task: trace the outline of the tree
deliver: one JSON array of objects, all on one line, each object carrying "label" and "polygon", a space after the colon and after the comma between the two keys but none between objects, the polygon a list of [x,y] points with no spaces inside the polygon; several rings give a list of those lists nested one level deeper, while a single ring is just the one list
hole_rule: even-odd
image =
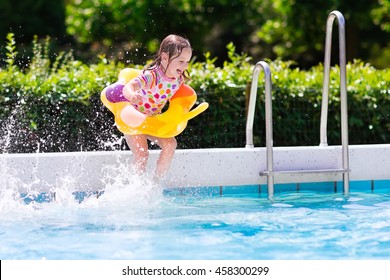
[{"label": "tree", "polygon": [[390,31],[390,25],[389,21],[390,7],[389,0],[330,0],[326,1],[318,0],[257,0],[258,4],[265,17],[265,23],[258,28],[255,38],[261,42],[273,46],[272,51],[275,56],[298,61],[300,65],[310,66],[322,60],[323,56],[326,21],[328,14],[334,10],[338,10],[343,13],[346,20],[347,52],[347,59],[359,58],[367,60],[376,56],[379,49],[381,52],[381,67],[388,67],[390,64],[390,55],[384,56],[385,52],[389,53],[389,46],[387,38]]},{"label": "tree", "polygon": [[0,16],[2,24],[0,26],[0,34],[1,38],[5,38],[8,33],[11,32],[17,37],[19,42],[26,42],[30,43],[35,35],[44,37],[48,35],[60,39],[66,35],[65,24],[65,7],[64,0],[22,0],[18,1],[12,0],[2,0],[0,3]]}]

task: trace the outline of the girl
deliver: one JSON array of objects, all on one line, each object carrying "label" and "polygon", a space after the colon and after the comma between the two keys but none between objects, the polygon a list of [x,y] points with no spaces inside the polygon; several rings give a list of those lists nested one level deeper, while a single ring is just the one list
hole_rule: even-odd
[{"label": "girl", "polygon": [[[124,97],[129,100],[133,107],[147,116],[160,114],[164,106],[188,78],[188,73],[187,69],[192,55],[192,51],[191,46],[188,40],[177,35],[168,35],[162,42],[154,60],[148,65],[141,75],[133,79],[124,86],[123,91]],[[149,135],[125,135],[126,141],[134,156],[136,170],[141,173],[145,172],[149,153],[147,139],[159,145],[161,152],[157,161],[156,174],[157,178],[161,179],[167,172],[174,155],[177,143],[175,138],[163,138],[153,137]]]}]

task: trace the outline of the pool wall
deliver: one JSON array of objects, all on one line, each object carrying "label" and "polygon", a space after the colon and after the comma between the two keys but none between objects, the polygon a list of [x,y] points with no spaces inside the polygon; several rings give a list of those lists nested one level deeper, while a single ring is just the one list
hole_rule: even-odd
[{"label": "pool wall", "polygon": [[[129,172],[133,153],[129,151],[104,151],[98,152],[41,153],[31,154],[0,154],[0,182],[3,189],[12,185],[27,186],[31,190],[48,191],[53,187],[61,185],[65,180],[69,181],[81,191],[99,190],[103,189],[107,178],[117,175],[121,177],[121,172]],[[166,187],[192,187],[266,185],[266,177],[261,177],[258,172],[266,170],[266,148],[255,148],[192,149],[177,150],[170,170],[164,183]],[[308,147],[274,147],[274,170],[318,169],[341,168],[341,146],[334,146],[322,147],[312,146]],[[390,144],[380,145],[349,145],[350,181],[361,181],[390,180]],[[282,175],[275,177],[275,184],[341,181],[341,174],[303,174],[299,175]],[[150,151],[150,158],[148,168],[150,173],[154,169],[159,151]]]}]

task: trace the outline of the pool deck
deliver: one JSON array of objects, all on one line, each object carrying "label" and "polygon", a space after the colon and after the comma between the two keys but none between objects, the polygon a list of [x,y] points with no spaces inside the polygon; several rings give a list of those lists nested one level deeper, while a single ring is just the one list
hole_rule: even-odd
[{"label": "pool deck", "polygon": [[[97,152],[40,153],[32,154],[0,154],[0,178],[1,188],[8,188],[18,186],[28,186],[30,190],[48,191],[54,186],[58,186],[65,180],[69,180],[82,191],[103,190],[106,178],[112,176],[112,170],[127,172],[132,160],[132,153],[128,151],[103,151]],[[264,147],[254,148],[189,149],[177,150],[171,167],[164,184],[167,188],[174,187],[242,186],[266,184],[266,178],[259,175],[260,171],[266,170],[266,151]],[[303,147],[274,147],[274,170],[320,169],[341,168],[341,146],[319,147],[315,146]],[[351,170],[350,181],[369,180],[390,180],[390,144],[382,144],[378,145],[349,145],[349,166]],[[301,174],[299,175],[282,175],[275,177],[275,184],[313,182],[341,181],[341,174]],[[150,173],[154,170],[159,150],[151,151],[148,168]]]}]

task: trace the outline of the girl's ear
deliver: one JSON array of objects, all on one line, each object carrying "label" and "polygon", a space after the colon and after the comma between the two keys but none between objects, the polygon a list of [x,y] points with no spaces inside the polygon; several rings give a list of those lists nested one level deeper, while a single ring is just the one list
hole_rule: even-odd
[{"label": "girl's ear", "polygon": [[163,52],[161,54],[161,58],[162,62],[168,63],[169,59],[169,57],[167,53]]}]

